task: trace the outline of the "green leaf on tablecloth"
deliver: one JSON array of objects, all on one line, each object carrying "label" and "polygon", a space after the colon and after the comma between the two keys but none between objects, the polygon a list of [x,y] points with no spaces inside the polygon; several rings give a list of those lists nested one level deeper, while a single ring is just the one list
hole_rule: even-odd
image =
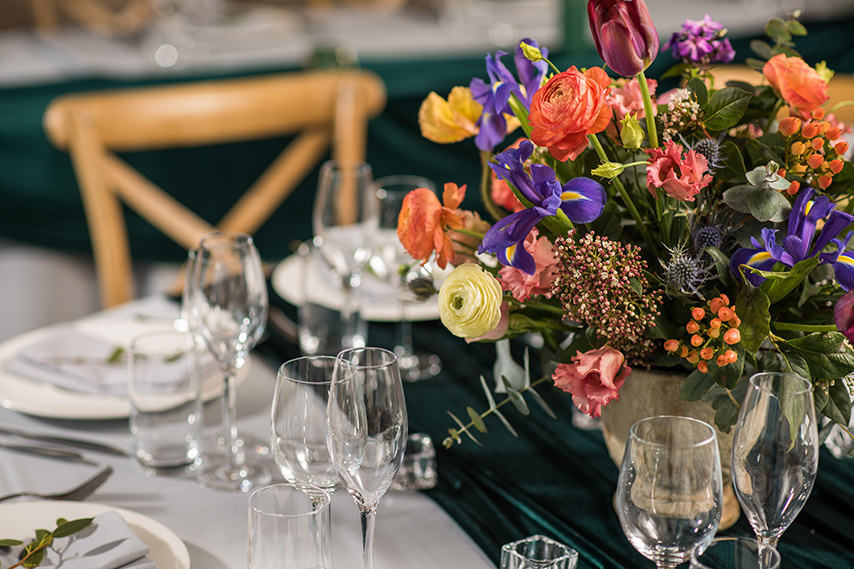
[{"label": "green leaf on tablecloth", "polygon": [[487,433],[487,428],[480,415],[473,407],[469,406],[466,409],[466,410],[471,420],[473,425],[482,433]]},{"label": "green leaf on tablecloth", "polygon": [[747,285],[741,290],[736,301],[736,313],[741,320],[739,328],[741,339],[740,343],[744,350],[752,354],[757,352],[762,343],[770,335],[770,316],[769,312],[770,302],[768,297],[763,290]]},{"label": "green leaf on tablecloth", "polygon": [[710,374],[701,372],[695,369],[688,376],[684,381],[681,387],[680,394],[681,399],[688,401],[699,401],[707,391],[716,383]]}]

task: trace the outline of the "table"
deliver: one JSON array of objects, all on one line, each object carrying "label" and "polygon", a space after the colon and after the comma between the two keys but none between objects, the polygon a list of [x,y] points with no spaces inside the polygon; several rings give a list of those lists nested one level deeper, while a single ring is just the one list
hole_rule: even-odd
[{"label": "table", "polygon": [[[443,357],[444,371],[435,379],[405,385],[411,430],[429,433],[437,443],[439,482],[435,489],[419,493],[386,495],[379,509],[375,555],[378,569],[444,567],[489,568],[497,564],[501,545],[535,533],[545,534],[580,551],[580,569],[625,569],[651,566],[626,541],[611,503],[619,471],[609,458],[599,431],[578,429],[571,424],[572,402],[567,395],[549,388],[538,389],[559,418],[555,421],[536,409],[525,419],[512,409],[505,413],[521,436],[513,438],[494,417],[485,421],[490,432],[480,436],[482,448],[469,441],[448,450],[439,444],[453,424],[445,411],[464,417],[466,406],[485,407],[478,376],[490,377],[495,348],[489,344],[468,344],[448,333],[438,322],[419,322],[414,325],[415,348],[430,349]],[[137,511],[171,527],[189,548],[194,568],[217,569],[242,567],[245,556],[246,496],[208,491],[185,479],[147,478],[130,458],[99,458],[115,466],[116,474],[90,500]],[[838,460],[822,449],[817,482],[809,502],[782,539],[779,547],[786,566],[835,569],[854,565],[854,459]],[[241,430],[259,437],[266,437],[276,365],[297,355],[297,347],[274,334],[255,350],[250,376],[239,389],[238,416]],[[92,468],[0,451],[0,490],[60,489],[92,472]],[[35,418],[0,408],[0,425],[82,436],[128,448],[127,421],[65,421]],[[336,568],[358,567],[359,534],[356,507],[342,491],[333,499]],[[388,346],[393,337],[393,323],[371,323],[369,343]],[[743,516],[726,535],[752,533]],[[519,361],[526,345],[514,341],[512,351]],[[292,314],[293,308],[274,296],[272,304]]]}]

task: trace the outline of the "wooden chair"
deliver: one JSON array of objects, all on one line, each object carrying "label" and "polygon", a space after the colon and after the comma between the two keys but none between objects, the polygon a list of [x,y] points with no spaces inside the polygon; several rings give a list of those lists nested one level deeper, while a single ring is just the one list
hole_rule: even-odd
[{"label": "wooden chair", "polygon": [[102,304],[106,308],[134,299],[132,262],[122,202],[187,250],[196,245],[202,235],[215,229],[119,157],[116,152],[199,146],[293,135],[286,147],[217,224],[216,228],[253,234],[328,154],[342,161],[365,160],[367,123],[385,107],[385,86],[375,74],[362,70],[305,72],[113,91],[62,96],[51,102],[44,115],[44,126],[51,143],[69,153],[80,189],[91,239]]},{"label": "wooden chair", "polygon": [[92,0],[29,0],[34,24],[41,33],[50,33],[57,29],[64,18],[74,22],[94,32],[108,36],[132,34],[140,30],[152,14],[151,0],[124,0],[120,1]]}]

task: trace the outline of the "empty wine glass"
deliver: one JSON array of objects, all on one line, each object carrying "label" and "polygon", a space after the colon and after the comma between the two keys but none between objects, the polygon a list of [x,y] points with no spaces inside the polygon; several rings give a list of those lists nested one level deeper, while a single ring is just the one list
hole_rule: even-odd
[{"label": "empty wine glass", "polygon": [[396,356],[389,350],[368,347],[344,350],[337,356],[328,408],[329,435],[328,442],[332,462],[344,486],[354,499],[360,511],[362,528],[363,552],[363,569],[371,569],[375,518],[379,501],[388,489],[402,462],[407,438],[407,415],[402,385]]},{"label": "empty wine glass", "polygon": [[773,547],[765,545],[752,538],[740,537],[720,537],[714,539],[705,549],[695,548],[691,555],[690,569],[779,569],[780,563],[780,553]]},{"label": "empty wine glass", "polygon": [[313,213],[313,229],[322,254],[340,283],[343,303],[340,314],[343,322],[343,343],[352,342],[342,348],[363,347],[366,339],[359,334],[359,305],[356,293],[362,279],[362,271],[371,259],[371,246],[378,219],[378,208],[371,167],[363,162],[344,162],[329,160],[321,166]]},{"label": "empty wine glass", "polygon": [[230,232],[214,232],[205,235],[199,244],[192,287],[193,300],[191,321],[207,347],[217,360],[224,375],[223,406],[223,433],[226,442],[224,455],[204,454],[197,479],[204,486],[217,489],[246,491],[270,481],[272,475],[267,468],[242,452],[237,444],[239,440],[236,423],[236,393],[235,378],[237,371],[244,365],[249,353],[261,336],[266,325],[268,305],[267,290],[259,254],[250,236],[242,233]]},{"label": "empty wine glass", "polygon": [[631,427],[621,465],[616,499],[618,516],[623,530],[632,546],[647,558],[655,562],[656,567],[671,569],[688,559],[693,548],[707,546],[714,537],[719,525],[722,511],[722,490],[721,469],[717,439],[714,429],[705,422],[692,418],[672,416],[657,416],[640,420]]},{"label": "empty wine glass", "polygon": [[797,516],[811,493],[818,466],[818,433],[811,383],[795,374],[767,372],[753,375],[741,407],[735,429],[732,454],[733,483],[736,495],[759,541],[765,545],[776,546],[779,538]]},{"label": "empty wine glass", "polygon": [[327,412],[332,376],[336,360],[335,356],[307,356],[294,359],[284,363],[279,368],[272,409],[271,445],[274,459],[282,474],[288,481],[313,485],[321,488],[331,493],[340,486],[340,479],[332,463],[327,444],[327,433],[328,429]]},{"label": "empty wine glass", "polygon": [[412,337],[412,325],[408,308],[413,304],[425,302],[435,294],[431,264],[422,265],[406,252],[397,235],[398,221],[403,202],[407,194],[416,189],[425,188],[435,192],[436,188],[432,181],[424,177],[407,175],[385,176],[376,180],[377,195],[379,203],[379,228],[376,235],[372,265],[378,274],[387,278],[394,286],[400,308],[394,351],[398,357],[402,378],[406,381],[415,381],[435,376],[441,371],[441,360],[437,354],[414,351]]}]

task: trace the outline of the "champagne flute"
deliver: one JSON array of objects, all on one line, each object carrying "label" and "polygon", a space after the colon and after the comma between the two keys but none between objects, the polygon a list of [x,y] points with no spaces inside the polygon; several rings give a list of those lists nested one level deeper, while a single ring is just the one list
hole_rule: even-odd
[{"label": "champagne flute", "polygon": [[328,442],[332,462],[344,486],[354,499],[360,511],[362,528],[363,554],[363,569],[373,569],[373,545],[375,518],[379,501],[388,489],[402,462],[407,438],[407,413],[397,359],[393,352],[380,348],[365,347],[344,350],[337,356],[328,406]]},{"label": "champagne flute", "polygon": [[818,464],[818,433],[811,383],[795,374],[767,372],[753,375],[741,407],[735,429],[732,454],[733,483],[736,495],[759,541],[765,545],[776,546],[780,537],[796,517],[808,499],[815,480]]},{"label": "champagne flute", "polygon": [[191,322],[209,350],[217,360],[224,375],[223,408],[222,416],[225,441],[225,455],[204,455],[197,479],[203,486],[223,490],[246,492],[271,480],[271,473],[266,467],[247,456],[240,450],[236,421],[236,394],[235,377],[238,370],[244,365],[249,353],[263,333],[266,324],[268,305],[267,291],[260,258],[251,236],[234,232],[214,232],[205,235],[199,243],[192,287],[193,302]]},{"label": "champagne flute", "polygon": [[313,225],[315,237],[319,242],[320,251],[340,282],[343,302],[340,314],[343,324],[342,348],[361,347],[366,342],[359,329],[359,307],[356,293],[362,279],[362,271],[371,259],[371,245],[378,220],[378,208],[370,165],[363,162],[344,162],[331,160],[324,163],[320,169],[317,193],[313,211]]},{"label": "champagne flute", "polygon": [[279,367],[272,409],[271,443],[274,461],[288,482],[314,485],[332,494],[340,485],[340,479],[332,463],[327,444],[328,421],[327,410],[336,357],[319,355],[296,358],[284,363]]},{"label": "champagne flute", "polygon": [[404,198],[413,190],[423,188],[436,192],[435,184],[427,178],[408,175],[385,176],[376,180],[377,195],[379,203],[379,229],[376,234],[372,268],[376,265],[376,272],[387,277],[394,285],[400,307],[400,316],[397,325],[397,336],[394,351],[398,357],[402,378],[406,381],[415,381],[436,376],[441,370],[441,360],[437,354],[414,351],[412,337],[412,325],[407,308],[413,304],[426,301],[435,294],[431,264],[422,265],[411,257],[402,246],[397,234],[398,221]]},{"label": "champagne flute", "polygon": [[671,569],[688,560],[691,552],[695,547],[704,548],[711,542],[718,528],[722,511],[722,490],[721,469],[717,439],[714,429],[705,422],[692,418],[672,416],[657,416],[640,420],[631,427],[621,465],[616,499],[618,516],[623,530],[633,547],[656,564],[659,569]]}]

